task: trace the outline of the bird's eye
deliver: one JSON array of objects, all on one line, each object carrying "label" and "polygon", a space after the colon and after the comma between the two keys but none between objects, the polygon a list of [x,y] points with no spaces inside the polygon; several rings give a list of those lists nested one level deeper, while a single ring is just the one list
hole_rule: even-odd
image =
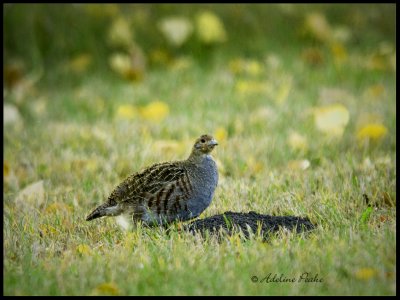
[{"label": "bird's eye", "polygon": [[205,143],[205,139],[201,139],[201,143]]}]

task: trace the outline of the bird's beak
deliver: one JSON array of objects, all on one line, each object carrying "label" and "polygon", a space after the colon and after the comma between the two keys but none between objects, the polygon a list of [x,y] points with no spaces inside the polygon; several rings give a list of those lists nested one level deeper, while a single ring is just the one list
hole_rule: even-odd
[{"label": "bird's beak", "polygon": [[214,139],[212,139],[208,142],[208,146],[214,146],[218,145],[218,142]]}]

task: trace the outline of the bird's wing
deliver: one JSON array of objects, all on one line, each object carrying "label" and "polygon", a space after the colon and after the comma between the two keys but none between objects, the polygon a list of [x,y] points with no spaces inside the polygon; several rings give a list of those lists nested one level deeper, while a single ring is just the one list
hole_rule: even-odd
[{"label": "bird's wing", "polygon": [[193,188],[188,175],[187,171],[183,168],[183,172],[172,180],[159,186],[157,190],[153,193],[149,192],[145,193],[146,201],[147,199],[145,209],[149,210],[155,214],[159,217],[172,217],[172,219],[180,212],[184,211],[188,211],[187,201],[190,197],[193,192]]},{"label": "bird's wing", "polygon": [[132,202],[140,202],[136,204],[144,202],[152,195],[167,185],[178,180],[185,174],[185,170],[180,163],[177,162],[173,163],[164,163],[156,164],[140,172],[133,174],[116,187],[107,200],[111,206],[125,201]]}]

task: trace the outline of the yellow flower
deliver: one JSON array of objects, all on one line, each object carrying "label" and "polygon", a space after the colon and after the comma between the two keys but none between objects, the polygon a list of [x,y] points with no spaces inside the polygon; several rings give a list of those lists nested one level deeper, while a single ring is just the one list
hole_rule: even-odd
[{"label": "yellow flower", "polygon": [[340,137],[343,133],[345,128],[349,121],[350,116],[348,111],[346,107],[340,104],[335,104],[327,106],[315,108],[314,111],[315,124],[318,130],[332,136],[336,137]]},{"label": "yellow flower", "polygon": [[387,129],[384,125],[377,123],[371,123],[373,124],[368,124],[364,126],[358,131],[357,136],[359,140],[363,140],[367,139],[376,140],[383,138],[387,133]]},{"label": "yellow flower", "polygon": [[207,44],[224,42],[227,38],[226,33],[224,26],[222,22],[217,15],[211,12],[201,12],[197,17],[196,22],[197,32],[201,41]]},{"label": "yellow flower", "polygon": [[116,117],[120,119],[133,119],[137,114],[137,109],[133,106],[129,104],[124,104],[126,105],[120,105],[117,110]]},{"label": "yellow flower", "polygon": [[168,116],[169,112],[169,107],[166,103],[159,101],[155,101],[140,109],[140,113],[143,118],[151,121],[158,122],[162,121],[163,120]]}]

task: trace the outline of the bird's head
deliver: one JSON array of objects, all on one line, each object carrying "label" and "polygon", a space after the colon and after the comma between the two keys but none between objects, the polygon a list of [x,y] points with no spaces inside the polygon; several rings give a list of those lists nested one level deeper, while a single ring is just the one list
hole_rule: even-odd
[{"label": "bird's head", "polygon": [[194,147],[193,145],[193,151],[191,152],[198,154],[209,154],[214,148],[219,143],[211,136],[206,134],[201,136],[195,141]]}]

